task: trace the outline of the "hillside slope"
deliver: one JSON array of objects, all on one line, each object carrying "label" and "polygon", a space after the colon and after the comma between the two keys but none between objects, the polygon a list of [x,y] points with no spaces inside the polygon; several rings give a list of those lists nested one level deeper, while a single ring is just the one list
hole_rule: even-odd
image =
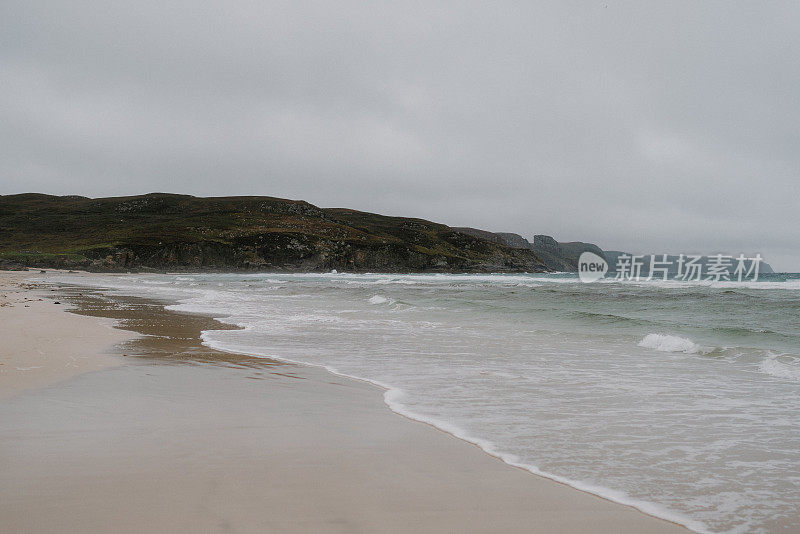
[{"label": "hillside slope", "polygon": [[140,196],[90,199],[85,197],[30,194],[0,196],[0,261],[7,265],[40,266],[118,271],[135,270],[184,270],[343,271],[418,272],[538,272],[546,270],[544,263],[533,251],[513,248],[455,231],[448,226],[420,219],[385,216],[345,209],[322,209],[306,202],[268,197],[208,197],[154,193]]}]

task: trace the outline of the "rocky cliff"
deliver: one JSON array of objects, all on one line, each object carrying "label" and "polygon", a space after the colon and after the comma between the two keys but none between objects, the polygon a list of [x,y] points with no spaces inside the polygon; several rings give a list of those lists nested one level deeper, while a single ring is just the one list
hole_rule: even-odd
[{"label": "rocky cliff", "polygon": [[518,234],[505,232],[495,233],[468,227],[457,227],[453,230],[469,235],[478,237],[511,247],[532,250],[544,262],[549,270],[572,272],[577,271],[577,263],[581,253],[585,251],[594,252],[602,257],[603,251],[597,246],[591,243],[575,242],[557,242],[553,237],[541,234],[535,235],[533,244]]}]

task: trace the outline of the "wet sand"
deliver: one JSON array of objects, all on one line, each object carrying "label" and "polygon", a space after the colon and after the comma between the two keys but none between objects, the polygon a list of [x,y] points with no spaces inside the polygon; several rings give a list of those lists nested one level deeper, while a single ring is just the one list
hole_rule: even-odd
[{"label": "wet sand", "polygon": [[[382,403],[382,390],[365,383],[338,377],[319,369],[223,353],[203,347],[198,340],[201,329],[225,327],[207,317],[166,312],[160,304],[136,298],[110,299],[73,290],[67,300],[79,307],[79,315],[58,312],[82,321],[94,321],[90,316],[116,319],[121,327],[145,334],[119,342],[113,361],[122,363],[9,396],[0,402],[0,529],[4,532],[657,532],[687,532],[681,527],[507,465],[467,443],[431,427],[394,414]],[[51,335],[41,322],[32,335],[40,342]],[[83,338],[87,353],[103,351]],[[47,354],[60,352],[55,343]],[[4,329],[4,337],[17,332]]]}]

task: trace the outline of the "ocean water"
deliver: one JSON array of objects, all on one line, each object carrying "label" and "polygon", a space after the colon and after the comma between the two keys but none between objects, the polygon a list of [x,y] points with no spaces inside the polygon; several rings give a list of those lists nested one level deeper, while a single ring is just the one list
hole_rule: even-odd
[{"label": "ocean water", "polygon": [[99,286],[108,292],[171,299],[171,309],[209,314],[244,329],[203,332],[204,343],[218,349],[321,366],[340,374],[367,380],[387,388],[384,400],[396,412],[430,423],[478,445],[507,462],[704,532],[800,532],[800,275],[764,275],[758,283],[673,281],[580,283],[575,275],[402,275],[332,274],[230,274],[97,276],[90,279],[65,276],[61,282]]}]

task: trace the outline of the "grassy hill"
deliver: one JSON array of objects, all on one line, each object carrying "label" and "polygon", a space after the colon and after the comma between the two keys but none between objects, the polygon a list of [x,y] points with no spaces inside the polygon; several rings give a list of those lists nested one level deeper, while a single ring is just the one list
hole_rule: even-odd
[{"label": "grassy hill", "polygon": [[533,251],[513,248],[458,232],[447,226],[420,219],[385,216],[345,209],[322,209],[306,202],[268,197],[208,197],[154,193],[140,196],[90,199],[85,197],[27,194],[0,196],[0,262],[6,265],[40,266],[118,271],[137,270],[192,270],[343,271],[422,272],[531,272],[547,270],[545,265]]}]

